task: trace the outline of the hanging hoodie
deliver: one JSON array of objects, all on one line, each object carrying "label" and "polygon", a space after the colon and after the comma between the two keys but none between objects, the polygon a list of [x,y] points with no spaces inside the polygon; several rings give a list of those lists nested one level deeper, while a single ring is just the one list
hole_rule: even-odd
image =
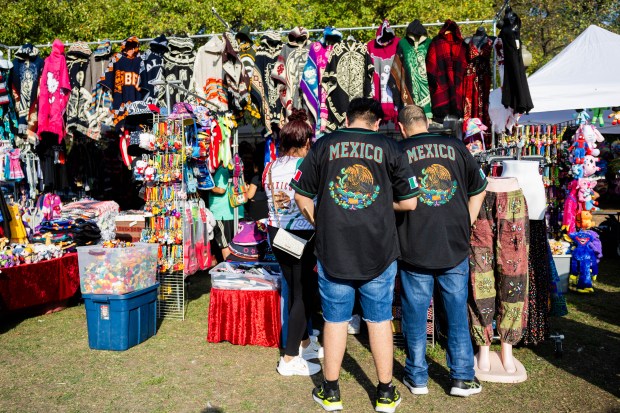
[{"label": "hanging hoodie", "polygon": [[242,113],[247,106],[250,100],[249,94],[250,82],[250,78],[247,73],[241,60],[238,52],[239,46],[236,40],[229,32],[223,34],[225,45],[223,56],[223,62],[224,82],[228,91],[229,97],[229,109],[233,111],[237,116],[242,116]]},{"label": "hanging hoodie", "polygon": [[142,56],[142,60],[140,70],[140,87],[142,94],[141,99],[148,104],[153,104],[158,105],[162,102],[165,102],[165,85],[154,85],[153,82],[165,80],[164,71],[164,55],[168,50],[168,39],[163,35],[161,35],[151,41],[149,45],[149,49]]},{"label": "hanging hoodie", "polygon": [[18,134],[24,134],[28,131],[28,122],[36,122],[37,102],[37,95],[40,77],[44,65],[44,61],[39,55],[39,50],[30,43],[26,43],[19,48],[16,52],[9,80],[13,94],[16,98],[16,108],[18,119]]},{"label": "hanging hoodie", "polygon": [[248,98],[245,109],[250,116],[254,118],[260,119],[260,102],[256,97],[252,95],[252,78],[254,73],[254,69],[256,56],[256,48],[250,36],[250,30],[248,26],[244,26],[235,36],[239,49],[238,54],[244,68],[247,78]]},{"label": "hanging hoodie", "polygon": [[374,66],[368,53],[366,44],[351,40],[334,45],[322,79],[322,86],[325,90],[327,95],[327,103],[328,117],[325,129],[330,132],[344,126],[345,122],[346,111],[351,100],[358,97],[372,97]]},{"label": "hanging hoodie", "polygon": [[53,42],[51,54],[45,60],[44,67],[42,72],[39,90],[39,98],[38,129],[37,133],[40,138],[42,133],[49,133],[57,135],[58,143],[61,143],[66,133],[64,119],[64,115],[71,89],[65,55],[64,56],[65,45],[57,39]]},{"label": "hanging hoodie", "polygon": [[368,51],[374,65],[373,81],[374,85],[374,99],[381,102],[382,108],[384,112],[384,121],[393,121],[396,125],[397,119],[397,113],[392,95],[392,91],[389,87],[390,74],[400,38],[396,36],[387,19],[385,19],[382,24],[377,30],[375,39],[368,42]]},{"label": "hanging hoodie", "polygon": [[121,46],[121,51],[113,56],[103,76],[99,82],[104,88],[111,92],[112,102],[111,108],[114,118],[114,125],[118,128],[122,127],[127,114],[125,110],[125,105],[141,99],[140,86],[140,68],[142,60],[140,57],[139,46],[139,42],[137,37],[133,36],[126,39]]},{"label": "hanging hoodie", "polygon": [[273,116],[272,123],[276,123],[281,117],[288,118],[292,113],[293,107],[298,109],[302,107],[302,99],[300,87],[301,79],[310,48],[310,44],[308,40],[308,31],[302,27],[295,27],[288,35],[288,42],[282,49],[276,63],[271,72],[271,77],[275,80],[280,100],[278,107],[282,108],[282,112],[278,113],[275,104],[271,109]]},{"label": "hanging hoodie", "polygon": [[431,98],[433,116],[437,122],[442,122],[446,115],[452,115],[461,118],[463,114],[463,80],[466,68],[466,45],[463,40],[459,27],[456,23],[448,19],[444,24],[438,35],[431,41],[426,59],[428,80]]},{"label": "hanging hoodie", "polygon": [[91,92],[84,87],[86,79],[86,74],[92,52],[86,43],[82,42],[78,42],[71,45],[67,53],[67,62],[71,87],[71,91],[67,107],[67,134],[73,136],[76,132],[84,135],[87,133],[88,125],[87,113],[91,100]]},{"label": "hanging hoodie", "polygon": [[328,113],[326,105],[326,101],[327,97],[326,92],[321,83],[328,60],[334,44],[342,40],[342,34],[331,27],[327,27],[324,31],[322,40],[311,44],[309,54],[303,72],[301,83],[301,88],[304,100],[312,121],[315,125],[315,136],[321,132],[325,131]]},{"label": "hanging hoodie", "polygon": [[466,128],[470,118],[479,118],[485,126],[490,126],[489,111],[489,100],[492,72],[490,60],[491,54],[493,50],[493,42],[486,36],[479,40],[474,36],[467,45],[467,65],[464,80],[464,128]]},{"label": "hanging hoodie", "polygon": [[103,75],[109,64],[112,53],[111,45],[109,40],[105,40],[97,46],[97,47],[92,53],[90,57],[85,79],[84,86],[85,89],[90,91],[91,93],[95,91],[97,84]]},{"label": "hanging hoodie", "polygon": [[[168,39],[169,51],[164,54],[164,75],[168,81],[180,80],[182,87],[191,91],[194,87],[192,83],[193,75],[193,71],[196,55],[193,49],[194,45],[192,39],[183,37],[172,37]],[[170,96],[170,104],[173,105],[176,103],[191,100],[186,93],[177,89],[172,89]]]},{"label": "hanging hoodie", "polygon": [[193,69],[195,93],[205,99],[208,103],[207,107],[211,110],[218,112],[223,112],[228,110],[228,97],[223,81],[223,55],[225,47],[224,41],[218,36],[213,36],[206,44],[200,47],[197,51]]},{"label": "hanging hoodie", "polygon": [[406,37],[399,41],[396,55],[392,66],[390,83],[396,106],[399,110],[403,107],[414,103],[422,108],[429,119],[432,119],[431,100],[426,69],[426,57],[431,40],[429,37],[426,29],[417,18],[407,26]]},{"label": "hanging hoodie", "polygon": [[279,109],[280,102],[276,85],[271,75],[272,71],[276,64],[283,46],[280,34],[272,30],[270,30],[261,37],[260,44],[256,52],[256,57],[254,71],[252,78],[252,87],[251,92],[253,100],[258,104],[266,129],[271,132],[272,115],[270,108],[274,108],[277,113]]}]

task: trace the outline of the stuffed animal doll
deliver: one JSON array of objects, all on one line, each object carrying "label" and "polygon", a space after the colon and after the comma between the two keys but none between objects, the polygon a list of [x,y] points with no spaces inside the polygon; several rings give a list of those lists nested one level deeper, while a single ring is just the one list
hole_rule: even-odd
[{"label": "stuffed animal doll", "polygon": [[571,174],[575,179],[579,179],[584,177],[583,166],[582,164],[575,164],[571,165]]},{"label": "stuffed animal doll", "polygon": [[567,232],[569,234],[575,232],[576,228],[576,217],[581,211],[581,206],[578,201],[578,180],[572,180],[567,186],[567,195],[564,203],[564,207],[562,217],[562,230]]},{"label": "stuffed animal doll", "polygon": [[576,217],[576,224],[577,228],[579,228],[583,230],[586,230],[591,228],[595,226],[595,224],[592,220],[592,216],[591,212],[584,210],[582,210]]},{"label": "stuffed animal doll", "polygon": [[600,171],[600,167],[597,166],[597,161],[598,163],[599,159],[591,155],[586,155],[583,159],[583,177],[589,177],[595,174],[599,171]]},{"label": "stuffed animal doll", "polygon": [[595,205],[599,204],[595,201],[599,194],[594,191],[594,187],[596,187],[597,183],[596,181],[591,179],[586,178],[582,178],[578,180],[579,191],[578,189],[578,200],[582,205],[584,210],[589,211],[596,210],[600,209]]},{"label": "stuffed animal doll", "polygon": [[612,125],[620,124],[620,107],[613,107],[611,108],[612,112],[609,116],[608,114],[608,118],[612,119]]},{"label": "stuffed animal doll", "polygon": [[592,108],[593,115],[591,123],[595,125],[598,121],[599,127],[603,127],[605,125],[604,121],[603,114],[606,108],[594,108],[593,110]]},{"label": "stuffed animal doll", "polygon": [[575,244],[572,251],[569,279],[569,288],[573,291],[584,293],[590,293],[594,292],[592,281],[598,274],[598,262],[597,257],[593,243],[594,239],[590,231],[578,231],[580,232],[571,233],[570,237]]},{"label": "stuffed animal doll", "polygon": [[578,164],[582,164],[586,155],[591,155],[591,150],[587,142],[582,134],[578,134],[580,135],[575,135],[576,140],[572,144],[569,149],[573,156],[573,163]]},{"label": "stuffed animal doll", "polygon": [[591,155],[596,156],[600,155],[600,151],[597,147],[597,142],[600,143],[605,141],[603,136],[593,125],[585,124],[580,126],[576,132],[576,140],[581,136],[586,141],[591,151]]}]

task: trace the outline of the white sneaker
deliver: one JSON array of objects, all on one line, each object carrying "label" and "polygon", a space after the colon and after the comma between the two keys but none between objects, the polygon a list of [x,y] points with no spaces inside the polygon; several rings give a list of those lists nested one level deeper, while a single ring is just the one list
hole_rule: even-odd
[{"label": "white sneaker", "polygon": [[303,359],[308,360],[324,358],[324,350],[322,346],[315,340],[311,339],[308,347],[304,348],[300,344],[300,355]]},{"label": "white sneaker", "polygon": [[347,330],[348,334],[355,335],[360,333],[361,323],[361,319],[360,315],[354,314],[348,324]]},{"label": "white sneaker", "polygon": [[295,375],[306,376],[310,376],[320,372],[321,368],[320,364],[314,363],[309,362],[298,356],[295,356],[289,363],[285,362],[283,357],[281,357],[277,367],[277,372],[284,376],[291,376]]}]

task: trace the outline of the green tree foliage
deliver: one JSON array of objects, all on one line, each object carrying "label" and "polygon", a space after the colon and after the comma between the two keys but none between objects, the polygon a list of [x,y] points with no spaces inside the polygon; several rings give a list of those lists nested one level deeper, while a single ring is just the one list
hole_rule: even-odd
[{"label": "green tree foliage", "polygon": [[[328,25],[339,27],[378,26],[387,17],[393,25],[407,24],[417,18],[424,22],[441,22],[448,18],[458,21],[492,19],[503,0],[410,0],[406,1],[378,0],[337,0],[328,2],[324,0],[213,0],[206,2],[191,0],[3,0],[4,5],[0,10],[0,44],[18,45],[28,41],[36,43],[50,43],[56,38],[67,41],[83,40],[122,39],[128,36],[151,37],[160,34],[187,34],[221,32],[223,27],[211,12],[212,5],[236,30],[246,24],[254,30],[275,29],[288,29],[296,25],[312,28],[319,28]],[[616,0],[514,0],[510,3],[523,20],[522,39],[532,53],[534,60],[532,69],[540,67],[556,54],[590,24],[595,24],[620,33],[620,2]],[[368,31],[352,33],[360,40],[367,40],[374,36],[373,29]],[[462,26],[464,36],[472,35],[477,26]],[[438,32],[438,26],[428,29],[432,36]],[[486,24],[487,31],[491,33],[492,25]],[[396,32],[403,36],[404,28]]]}]

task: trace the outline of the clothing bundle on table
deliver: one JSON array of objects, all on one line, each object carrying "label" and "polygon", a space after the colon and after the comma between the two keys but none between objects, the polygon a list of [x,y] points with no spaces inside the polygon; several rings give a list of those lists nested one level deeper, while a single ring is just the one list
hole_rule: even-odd
[{"label": "clothing bundle on table", "polygon": [[79,201],[69,203],[64,205],[61,210],[61,218],[70,220],[73,219],[77,221],[78,219],[92,220],[100,232],[100,238],[104,241],[114,240],[116,231],[115,220],[119,212],[119,205],[113,201],[100,201],[88,199],[84,199]]},{"label": "clothing bundle on table", "polygon": [[72,244],[75,246],[82,246],[98,244],[102,238],[100,229],[94,221],[79,218],[74,220],[64,219],[60,219],[49,221],[44,221],[36,228],[36,232],[33,237],[33,241],[38,242],[45,242],[49,239],[51,243],[60,244]]},{"label": "clothing bundle on table", "polygon": [[281,274],[278,264],[256,263],[249,264],[230,262],[226,262],[219,264],[210,271],[213,288],[232,290],[279,290],[281,282]]}]

